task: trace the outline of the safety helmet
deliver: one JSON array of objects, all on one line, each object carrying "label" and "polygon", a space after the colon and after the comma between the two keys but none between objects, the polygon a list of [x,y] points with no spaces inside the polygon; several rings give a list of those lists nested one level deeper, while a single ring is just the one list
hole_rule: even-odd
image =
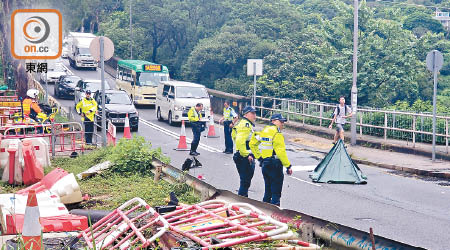
[{"label": "safety helmet", "polygon": [[35,98],[38,96],[39,92],[37,89],[29,89],[27,92],[27,96],[34,99]]}]

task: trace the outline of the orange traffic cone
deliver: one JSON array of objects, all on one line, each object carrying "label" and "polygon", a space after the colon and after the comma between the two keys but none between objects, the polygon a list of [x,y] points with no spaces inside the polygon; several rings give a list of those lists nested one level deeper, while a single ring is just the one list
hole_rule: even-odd
[{"label": "orange traffic cone", "polygon": [[212,138],[217,138],[220,136],[217,136],[215,132],[214,121],[213,112],[211,108],[210,115],[210,120],[208,130],[208,135],[205,137]]},{"label": "orange traffic cone", "polygon": [[39,220],[40,216],[35,189],[31,189],[28,194],[27,204],[25,212],[23,227],[22,232],[22,236],[24,243],[24,249],[29,250],[27,249],[40,250],[42,243],[41,234],[41,225]]},{"label": "orange traffic cone", "polygon": [[184,119],[182,122],[181,131],[179,139],[179,143],[177,148],[174,150],[181,151],[185,151],[189,150],[187,145],[186,138],[185,123]]},{"label": "orange traffic cone", "polygon": [[123,138],[130,139],[131,139],[130,125],[129,122],[128,114],[126,114],[125,122],[124,131]]}]

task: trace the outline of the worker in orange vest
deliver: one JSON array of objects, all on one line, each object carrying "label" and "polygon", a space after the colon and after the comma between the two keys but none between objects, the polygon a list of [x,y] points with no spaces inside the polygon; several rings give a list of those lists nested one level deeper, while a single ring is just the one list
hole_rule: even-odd
[{"label": "worker in orange vest", "polygon": [[39,92],[37,89],[29,89],[27,92],[27,96],[22,103],[23,113],[24,119],[25,117],[29,117],[36,121],[36,119],[37,115],[42,112],[36,100],[38,96]]}]

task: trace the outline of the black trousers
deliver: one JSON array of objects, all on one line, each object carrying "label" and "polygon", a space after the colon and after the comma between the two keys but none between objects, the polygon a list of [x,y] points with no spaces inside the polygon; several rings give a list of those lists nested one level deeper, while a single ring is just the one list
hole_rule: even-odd
[{"label": "black trousers", "polygon": [[86,118],[84,122],[85,132],[85,140],[87,144],[91,144],[92,142],[93,133],[94,129],[94,122],[89,120]]},{"label": "black trousers", "polygon": [[192,122],[191,124],[193,135],[193,140],[192,140],[190,152],[196,152],[197,149],[200,141],[200,138],[203,127],[203,124],[200,122]]},{"label": "black trousers", "polygon": [[232,133],[232,129],[230,126],[232,122],[233,121],[224,121],[224,128],[225,146],[225,151],[228,152],[233,152],[233,143],[231,133]]}]

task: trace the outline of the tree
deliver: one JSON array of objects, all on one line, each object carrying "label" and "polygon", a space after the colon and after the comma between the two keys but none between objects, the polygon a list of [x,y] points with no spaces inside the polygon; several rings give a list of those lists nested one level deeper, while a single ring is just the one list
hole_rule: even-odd
[{"label": "tree", "polygon": [[[428,15],[424,13],[414,13],[410,15],[404,20],[403,26],[405,29],[412,30],[420,28],[429,30],[430,31],[436,33],[444,33],[445,31],[443,26],[439,21],[432,18],[431,15]],[[423,32],[419,33],[422,34]]]}]

